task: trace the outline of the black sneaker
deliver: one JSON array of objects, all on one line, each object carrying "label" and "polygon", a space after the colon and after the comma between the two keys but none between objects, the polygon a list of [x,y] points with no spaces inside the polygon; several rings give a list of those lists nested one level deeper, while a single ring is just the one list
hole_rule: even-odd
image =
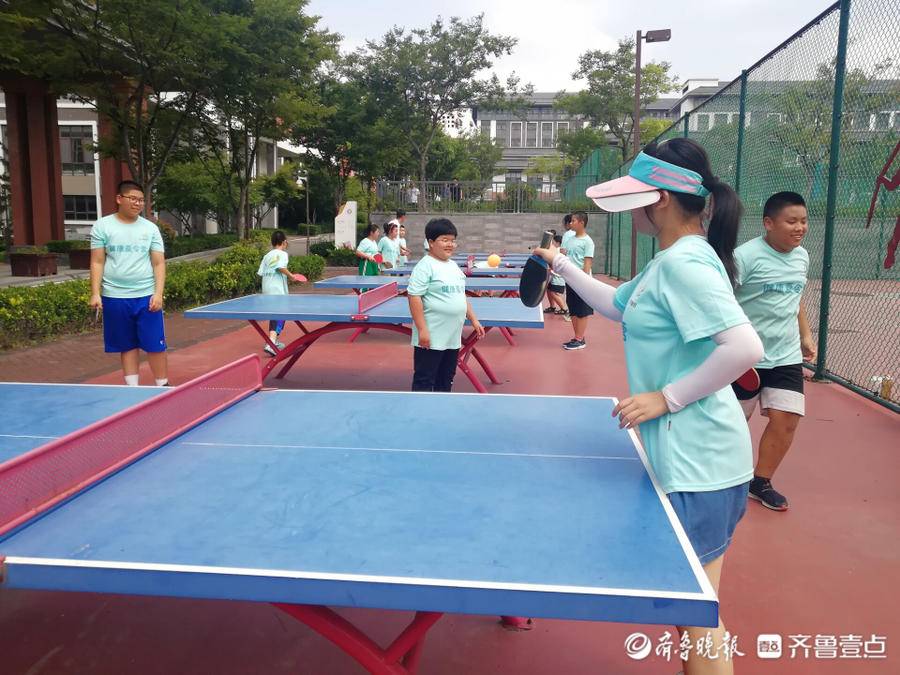
[{"label": "black sneaker", "polygon": [[574,338],[563,345],[563,348],[567,350],[578,350],[586,348],[586,343],[584,339],[580,340]]},{"label": "black sneaker", "polygon": [[761,477],[754,477],[750,484],[749,491],[749,497],[758,501],[767,508],[777,511],[784,511],[788,509],[788,503],[787,499],[773,488],[770,479]]},{"label": "black sneaker", "polygon": [[551,306],[544,309],[543,312],[545,314],[552,314],[556,313],[556,309],[555,308]]}]

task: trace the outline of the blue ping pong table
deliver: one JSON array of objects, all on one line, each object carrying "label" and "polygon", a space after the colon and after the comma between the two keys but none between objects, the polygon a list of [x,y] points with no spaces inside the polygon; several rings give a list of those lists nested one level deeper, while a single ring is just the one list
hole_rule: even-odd
[{"label": "blue ping pong table", "polygon": [[[7,588],[238,600],[271,603],[330,639],[374,674],[413,673],[428,629],[444,612],[659,624],[716,626],[718,601],[666,497],[660,492],[634,433],[620,430],[610,415],[613,398],[504,395],[263,390],[258,357],[251,356],[176,388],[128,388],[115,386],[0,384],[0,446],[7,461],[0,463],[0,599]],[[417,612],[395,643],[384,650],[328,607],[363,607]],[[374,416],[387,406],[403,428],[421,431],[397,435],[395,428],[375,423]],[[564,434],[542,434],[535,419],[570,419]]]},{"label": "blue ping pong table", "polygon": [[[407,298],[398,296],[398,284],[389,283],[359,295],[292,294],[288,295],[253,295],[212,304],[187,311],[184,315],[188,318],[247,320],[277,354],[263,366],[264,377],[280,366],[276,378],[283,378],[312,344],[325,335],[342,330],[354,330],[351,342],[368,329],[380,329],[411,335],[412,320]],[[516,298],[469,298],[475,313],[486,332],[494,328],[543,328],[543,315],[540,307],[527,308]],[[481,351],[476,348],[478,337],[473,329],[463,339],[456,364],[478,392],[487,393],[486,389],[468,364],[473,357],[493,384],[501,383]],[[271,320],[295,322],[302,334],[280,350],[271,341],[267,332],[258,322]],[[326,322],[324,326],[309,331],[303,322]]]}]

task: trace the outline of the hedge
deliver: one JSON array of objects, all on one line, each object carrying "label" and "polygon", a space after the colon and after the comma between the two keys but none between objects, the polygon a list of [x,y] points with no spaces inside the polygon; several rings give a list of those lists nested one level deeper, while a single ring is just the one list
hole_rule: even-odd
[{"label": "hedge", "polygon": [[165,254],[167,258],[176,257],[192,253],[220,248],[225,248],[236,243],[237,239],[236,235],[230,234],[204,234],[202,235],[197,235],[178,237],[174,238],[166,247]]},{"label": "hedge", "polygon": [[[95,327],[94,312],[89,308],[90,282],[84,279],[26,287],[9,287],[0,289],[0,349],[7,349],[28,343],[50,340],[63,335],[83,332]],[[252,242],[246,242],[233,246],[214,261],[193,261],[168,264],[165,297],[165,306],[168,311],[178,311],[221,299],[249,294],[259,291],[259,278],[256,273],[262,256],[268,248]],[[319,255],[290,257],[289,270],[304,274],[310,282],[320,278],[326,262]]]},{"label": "hedge", "polygon": [[354,249],[341,247],[343,248],[333,249],[329,254],[327,259],[329,265],[337,267],[350,267],[357,266],[359,260]]}]

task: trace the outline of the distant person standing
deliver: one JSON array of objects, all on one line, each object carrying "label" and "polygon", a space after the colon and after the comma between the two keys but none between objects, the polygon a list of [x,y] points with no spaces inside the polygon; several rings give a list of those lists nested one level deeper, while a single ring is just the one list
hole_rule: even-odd
[{"label": "distant person standing", "polygon": [[118,212],[99,218],[91,228],[90,307],[103,312],[104,345],[106,353],[119,353],[125,384],[132,386],[139,385],[140,349],[145,352],[157,386],[168,385],[166,345],[162,310],[166,271],[163,240],[157,226],[140,215],[145,203],[143,187],[131,180],[118,184],[116,199]]},{"label": "distant person standing", "polygon": [[[585,212],[581,211],[571,214],[571,222],[573,234],[566,243],[566,255],[573,264],[587,275],[591,275],[592,264],[595,248],[594,242],[586,232],[588,216]],[[571,316],[574,335],[573,339],[563,344],[564,350],[577,350],[584,349],[586,345],[585,336],[589,318],[593,313],[593,308],[568,284],[566,290],[566,299],[570,316]]]}]

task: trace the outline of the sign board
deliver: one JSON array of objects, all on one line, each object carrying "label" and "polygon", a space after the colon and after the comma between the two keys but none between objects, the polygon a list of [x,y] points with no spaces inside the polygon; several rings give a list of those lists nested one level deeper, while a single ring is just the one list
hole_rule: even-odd
[{"label": "sign board", "polygon": [[357,201],[349,201],[343,204],[338,214],[335,218],[335,246],[339,248],[345,245],[349,245],[352,249],[356,249],[356,233]]}]

